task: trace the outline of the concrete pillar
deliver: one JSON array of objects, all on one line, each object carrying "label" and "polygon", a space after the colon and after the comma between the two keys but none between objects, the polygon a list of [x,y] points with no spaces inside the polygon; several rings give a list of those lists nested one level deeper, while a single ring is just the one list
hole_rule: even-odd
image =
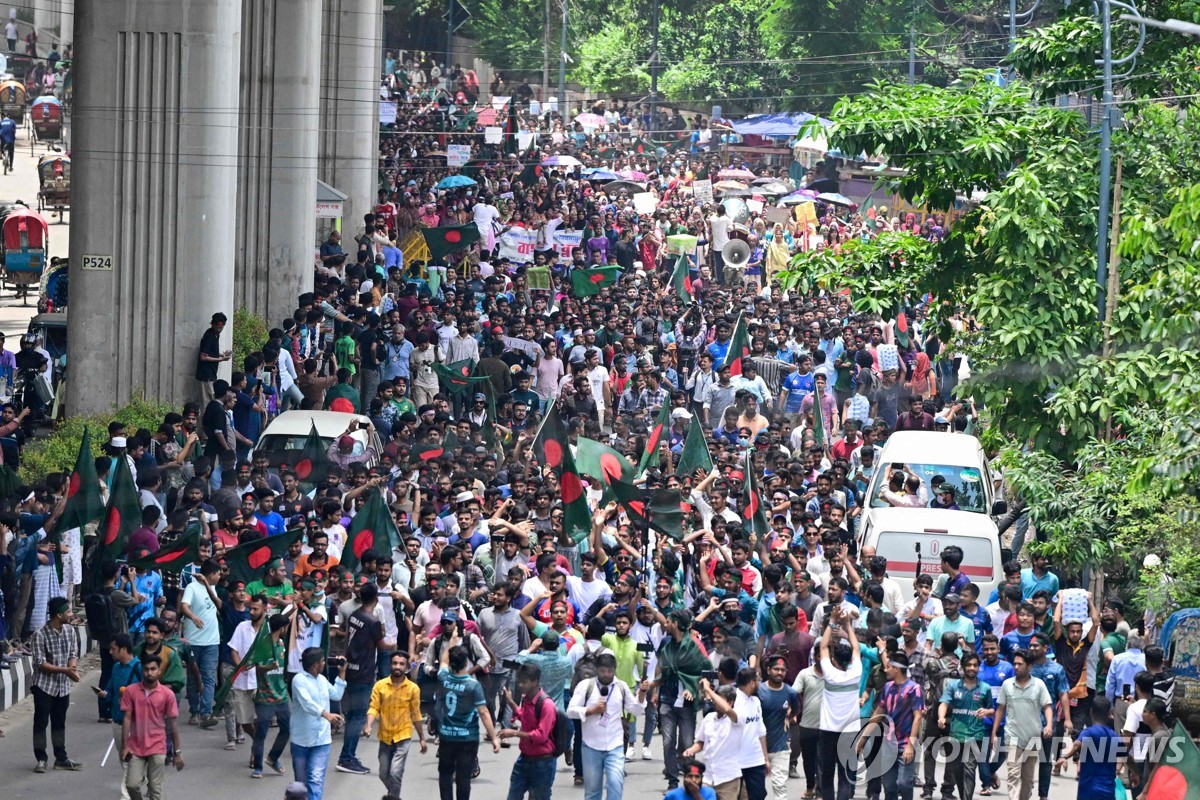
[{"label": "concrete pillar", "polygon": [[273,328],[293,313],[298,295],[312,288],[316,227],[315,210],[317,181],[321,0],[242,0],[241,81],[235,279],[235,305],[261,316]]},{"label": "concrete pillar", "polygon": [[[100,412],[137,394],[176,404],[199,397],[193,378],[199,343],[213,313],[219,310],[232,318],[237,164],[237,95],[241,17],[239,0],[79,0],[76,4],[76,58],[70,275],[73,300],[69,318],[68,411],[73,414]],[[228,332],[221,349],[232,347]]]},{"label": "concrete pillar", "polygon": [[378,169],[378,117],[379,85],[382,73],[382,0],[323,0],[322,51],[320,104],[320,176],[323,181],[348,195],[342,225],[348,241],[362,225],[363,215],[370,212],[377,197]]}]

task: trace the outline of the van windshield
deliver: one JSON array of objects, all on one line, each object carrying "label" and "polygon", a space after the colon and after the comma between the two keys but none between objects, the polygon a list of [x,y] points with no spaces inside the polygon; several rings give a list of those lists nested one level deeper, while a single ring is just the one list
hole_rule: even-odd
[{"label": "van windshield", "polygon": [[[985,477],[978,467],[970,467],[915,463],[905,465],[905,470],[914,473],[922,480],[923,487],[930,493],[930,499],[934,499],[934,487],[944,482],[955,489],[955,502],[960,510],[977,513],[987,513]],[[890,504],[880,496],[887,486],[881,479],[877,491],[871,502],[872,507],[886,507]]]}]

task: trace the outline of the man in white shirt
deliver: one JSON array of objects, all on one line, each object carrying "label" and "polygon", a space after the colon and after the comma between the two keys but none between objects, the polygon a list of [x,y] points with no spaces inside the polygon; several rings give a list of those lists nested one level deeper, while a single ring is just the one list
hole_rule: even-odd
[{"label": "man in white shirt", "polygon": [[603,425],[606,418],[606,410],[612,406],[611,400],[611,388],[608,369],[600,364],[600,349],[593,347],[587,350],[585,357],[586,373],[593,397],[596,403],[601,424]]},{"label": "man in white shirt", "polygon": [[890,613],[899,614],[904,604],[903,593],[898,583],[887,575],[887,569],[888,563],[886,558],[875,555],[873,548],[863,547],[863,562],[870,574],[871,580],[881,585],[884,590],[884,598],[883,605]]},{"label": "man in white shirt", "polygon": [[709,241],[711,251],[714,257],[715,269],[715,278],[718,283],[724,283],[724,265],[722,250],[729,241],[729,228],[731,221],[726,215],[724,207],[718,204],[715,208],[714,212],[707,220],[710,232]]},{"label": "man in white shirt", "polygon": [[[247,669],[235,678],[232,685],[232,697],[236,718],[244,733],[250,737],[254,736],[257,720],[254,704],[254,695],[257,688],[257,669]],[[238,624],[233,633],[228,644],[232,663],[237,664],[250,650],[265,619],[266,605],[260,600],[251,599],[248,605],[250,618]]]},{"label": "man in white shirt", "polygon": [[696,730],[694,744],[684,750],[683,755],[690,758],[703,750],[705,767],[704,781],[714,788],[719,800],[737,800],[740,793],[742,774],[740,762],[741,732],[732,719],[733,707],[738,696],[733,686],[725,686],[715,689],[703,678],[700,683],[702,694],[714,705],[714,710],[705,716]]},{"label": "man in white shirt", "polygon": [[767,800],[766,773],[769,756],[761,702],[757,695],[759,683],[759,673],[755,667],[745,667],[738,671],[736,681],[737,687],[734,707],[735,723],[741,732],[739,747],[739,763],[741,768],[743,787],[748,800]]},{"label": "man in white shirt", "polygon": [[[833,607],[831,625],[825,627],[818,649],[824,684],[820,715],[818,747],[820,770],[821,793],[823,797],[849,797],[853,795],[855,784],[855,765],[847,762],[849,757],[839,753],[838,744],[844,732],[856,732],[860,727],[858,695],[862,669],[858,643],[852,622],[839,607]],[[835,629],[846,634],[846,640],[833,641]],[[835,792],[835,780],[841,781],[840,792]]]},{"label": "man in white shirt", "polygon": [[625,776],[624,717],[627,713],[639,714],[645,706],[645,690],[640,687],[637,696],[621,681],[615,679],[616,657],[606,649],[596,660],[597,677],[580,681],[573,691],[567,710],[568,716],[582,722],[582,753],[585,798],[600,799],[603,787],[606,800],[621,800]]},{"label": "man in white shirt", "polygon": [[580,555],[581,576],[567,576],[567,581],[570,597],[576,601],[580,608],[586,610],[590,608],[596,600],[612,593],[612,587],[596,575],[597,565],[597,558],[595,553],[590,552]]}]

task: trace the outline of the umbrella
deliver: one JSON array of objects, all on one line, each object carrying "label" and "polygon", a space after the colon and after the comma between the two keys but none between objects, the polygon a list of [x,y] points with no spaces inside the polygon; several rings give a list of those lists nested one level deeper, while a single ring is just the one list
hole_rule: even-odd
[{"label": "umbrella", "polygon": [[841,194],[829,192],[818,194],[817,199],[836,205],[840,205],[848,207],[854,205],[853,201]]},{"label": "umbrella", "polygon": [[582,175],[586,180],[595,182],[612,181],[619,179],[619,175],[611,171],[599,168],[590,168],[582,171]]},{"label": "umbrella", "polygon": [[732,180],[720,180],[712,187],[715,192],[738,191],[743,191],[748,192],[749,188],[746,184]]},{"label": "umbrella", "polygon": [[454,175],[441,179],[436,186],[436,189],[441,190],[457,188],[477,185],[475,181],[464,175]]},{"label": "umbrella", "polygon": [[644,181],[647,177],[646,173],[629,169],[625,169],[618,172],[621,178],[631,181]]},{"label": "umbrella", "polygon": [[758,178],[751,182],[752,186],[778,185],[784,187],[787,193],[795,191],[796,187],[790,180],[780,177],[765,177],[763,178]]},{"label": "umbrella", "polygon": [[751,171],[741,168],[727,168],[719,171],[717,177],[720,179],[745,180],[754,180],[757,176]]},{"label": "umbrella", "polygon": [[543,166],[576,167],[582,166],[582,162],[572,156],[566,155],[556,155],[546,159],[540,163]]},{"label": "umbrella", "polygon": [[796,193],[780,199],[777,204],[784,206],[797,206],[806,203],[812,203],[812,198]]},{"label": "umbrella", "polygon": [[444,157],[448,154],[443,150],[435,150],[424,153],[419,157],[424,158],[431,158]]},{"label": "umbrella", "polygon": [[636,182],[624,180],[619,180],[605,184],[604,191],[610,196],[614,196],[624,191],[631,195],[647,191],[646,187],[642,184]]},{"label": "umbrella", "polygon": [[717,190],[717,194],[727,198],[750,198],[754,196],[754,192],[748,189],[744,188],[742,189],[731,189]]},{"label": "umbrella", "polygon": [[813,181],[804,188],[818,192],[836,192],[840,188],[837,180],[828,178],[822,178]]},{"label": "umbrella", "polygon": [[591,113],[581,113],[574,118],[574,121],[586,127],[600,128],[606,125],[607,123],[603,116]]},{"label": "umbrella", "polygon": [[758,186],[752,187],[752,191],[756,192],[768,197],[780,197],[789,194],[792,189],[780,183],[776,182]]}]

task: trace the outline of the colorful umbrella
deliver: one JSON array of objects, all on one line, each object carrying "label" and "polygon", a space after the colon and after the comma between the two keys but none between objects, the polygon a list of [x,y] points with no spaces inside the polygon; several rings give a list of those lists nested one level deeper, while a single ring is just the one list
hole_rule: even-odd
[{"label": "colorful umbrella", "polygon": [[828,192],[817,195],[817,199],[836,205],[840,205],[848,207],[854,205],[853,201],[841,194]]},{"label": "colorful umbrella", "polygon": [[714,192],[722,193],[727,192],[745,192],[749,197],[749,188],[746,184],[732,180],[721,180],[712,186]]},{"label": "colorful umbrella", "polygon": [[727,168],[719,171],[717,177],[722,180],[726,179],[735,180],[754,180],[757,176],[752,172],[746,169],[740,168]]},{"label": "colorful umbrella", "polygon": [[582,162],[572,156],[566,155],[555,155],[542,161],[540,165],[544,166],[577,167],[582,166]]},{"label": "colorful umbrella", "polygon": [[625,169],[618,172],[618,175],[622,178],[631,181],[643,181],[647,179],[647,174],[636,170]]},{"label": "colorful umbrella", "polygon": [[464,175],[453,175],[440,180],[436,186],[436,189],[443,190],[477,185],[475,181]]},{"label": "colorful umbrella", "polygon": [[586,180],[595,182],[612,181],[618,180],[620,176],[616,173],[611,171],[597,168],[592,168],[583,170],[582,175]]}]

